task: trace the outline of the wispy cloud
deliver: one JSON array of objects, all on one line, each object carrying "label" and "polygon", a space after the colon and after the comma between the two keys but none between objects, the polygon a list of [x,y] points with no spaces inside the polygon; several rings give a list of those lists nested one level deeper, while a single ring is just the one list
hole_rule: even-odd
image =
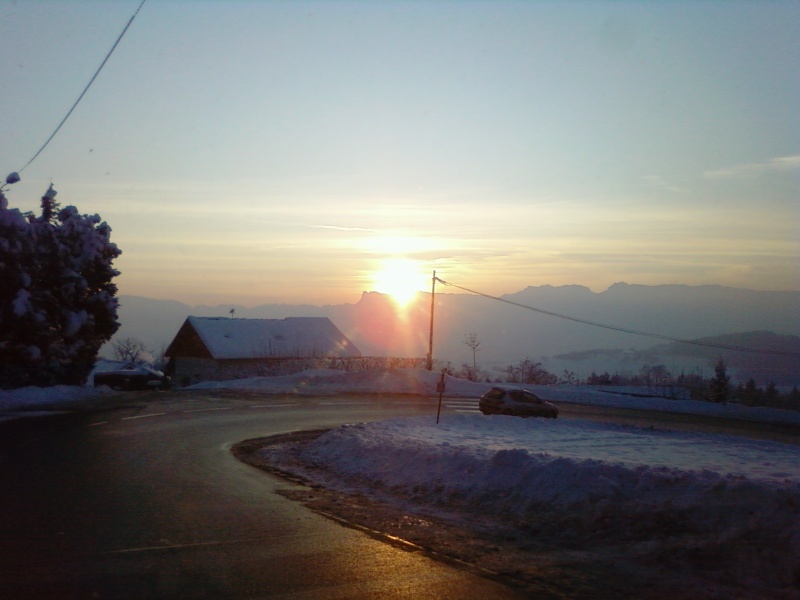
[{"label": "wispy cloud", "polygon": [[751,178],[758,177],[768,173],[783,172],[800,169],[800,155],[791,155],[793,156],[777,157],[762,162],[741,164],[705,172],[704,177],[712,179]]},{"label": "wispy cloud", "polygon": [[678,186],[672,185],[666,181],[661,177],[657,175],[647,175],[641,177],[642,181],[651,186],[672,192],[679,193],[689,193],[688,189]]},{"label": "wispy cloud", "polygon": [[332,225],[311,225],[308,227],[319,229],[326,229],[340,231],[351,231],[370,232],[374,232],[378,230],[372,228],[356,227],[352,227]]}]

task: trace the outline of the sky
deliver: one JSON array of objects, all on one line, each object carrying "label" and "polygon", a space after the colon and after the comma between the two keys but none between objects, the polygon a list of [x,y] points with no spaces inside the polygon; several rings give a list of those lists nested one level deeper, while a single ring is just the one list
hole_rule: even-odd
[{"label": "sky", "polygon": [[36,159],[23,170],[81,94],[141,0],[0,1],[0,171],[20,171],[22,181],[5,189],[11,207],[34,211],[51,182],[61,203],[106,219],[123,254],[117,261],[119,293],[201,304],[336,304],[357,302],[364,290],[394,293],[430,289],[432,272],[447,281],[496,296],[534,285],[584,285],[599,293],[614,283],[720,285],[762,290],[800,290],[800,1],[737,2],[619,1],[524,2],[516,1],[343,2],[339,1],[147,0],[107,63],[63,127]]}]

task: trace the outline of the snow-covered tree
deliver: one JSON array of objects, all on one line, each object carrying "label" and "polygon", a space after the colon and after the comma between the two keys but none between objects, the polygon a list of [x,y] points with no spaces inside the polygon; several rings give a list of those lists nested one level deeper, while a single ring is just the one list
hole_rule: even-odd
[{"label": "snow-covered tree", "polygon": [[92,370],[99,348],[118,330],[116,287],[111,280],[119,274],[111,264],[122,253],[110,240],[111,228],[97,216],[80,215],[74,206],[59,208],[52,185],[43,198],[41,215],[23,214],[17,209],[9,209],[7,200],[0,189],[0,388],[12,388],[30,385],[83,384]]}]

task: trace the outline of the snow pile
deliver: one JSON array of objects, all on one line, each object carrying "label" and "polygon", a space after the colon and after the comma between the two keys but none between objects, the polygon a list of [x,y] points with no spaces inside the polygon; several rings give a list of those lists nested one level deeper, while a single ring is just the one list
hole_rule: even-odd
[{"label": "snow pile", "polygon": [[41,407],[54,407],[72,405],[78,402],[92,400],[106,396],[110,393],[109,388],[97,388],[59,385],[45,388],[39,387],[29,387],[11,390],[0,390],[0,408],[7,410],[33,409]]},{"label": "snow pile", "polygon": [[88,404],[95,400],[112,395],[108,387],[96,388],[85,386],[70,386],[60,385],[49,387],[28,387],[10,390],[0,390],[0,420],[11,419],[22,415],[33,416],[48,414],[64,410],[68,410]]},{"label": "snow pile", "polygon": [[[437,425],[430,417],[401,418],[342,426],[327,433],[301,450],[299,456],[309,467],[301,474],[328,487],[398,503],[411,512],[433,511],[473,527],[476,522],[538,541],[551,540],[585,550],[625,546],[625,554],[675,569],[690,569],[697,555],[703,554],[704,576],[737,583],[792,588],[796,583],[800,550],[800,452],[796,446],[729,436],[657,430],[575,420],[540,420],[472,414],[448,415]],[[264,458],[281,465],[283,449],[270,447],[260,450]]]},{"label": "snow pile", "polygon": [[[725,435],[655,429],[589,421],[561,419],[526,419],[475,414],[447,414],[437,423],[429,417],[410,417],[343,426],[328,433],[314,444],[317,451],[325,450],[325,462],[341,463],[341,469],[356,468],[355,463],[364,460],[380,461],[390,469],[377,474],[383,479],[416,477],[430,478],[430,473],[419,473],[419,464],[429,465],[430,454],[452,455],[453,450],[484,459],[502,451],[519,450],[529,455],[529,460],[542,465],[554,457],[577,461],[599,459],[603,462],[624,465],[627,470],[643,466],[661,469],[678,467],[687,472],[713,471],[729,477],[746,477],[770,483],[800,486],[800,449],[792,445]],[[463,477],[455,486],[473,485],[474,477]],[[420,462],[400,460],[417,453]],[[459,473],[459,469],[446,469],[446,473]],[[385,455],[381,460],[376,453]]]}]

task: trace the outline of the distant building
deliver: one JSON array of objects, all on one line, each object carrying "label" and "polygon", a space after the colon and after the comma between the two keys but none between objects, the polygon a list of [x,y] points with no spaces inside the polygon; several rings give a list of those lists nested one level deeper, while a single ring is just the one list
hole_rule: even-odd
[{"label": "distant building", "polygon": [[131,361],[122,361],[103,358],[98,358],[92,371],[87,380],[87,385],[94,386],[94,374],[117,370],[134,369],[138,367],[138,365]]},{"label": "distant building", "polygon": [[186,385],[206,380],[226,380],[260,376],[270,376],[288,374],[314,368],[344,368],[347,361],[361,358],[360,350],[326,317],[297,317],[282,319],[254,319],[190,317],[186,320],[165,352],[168,362],[166,371],[176,385]]}]

